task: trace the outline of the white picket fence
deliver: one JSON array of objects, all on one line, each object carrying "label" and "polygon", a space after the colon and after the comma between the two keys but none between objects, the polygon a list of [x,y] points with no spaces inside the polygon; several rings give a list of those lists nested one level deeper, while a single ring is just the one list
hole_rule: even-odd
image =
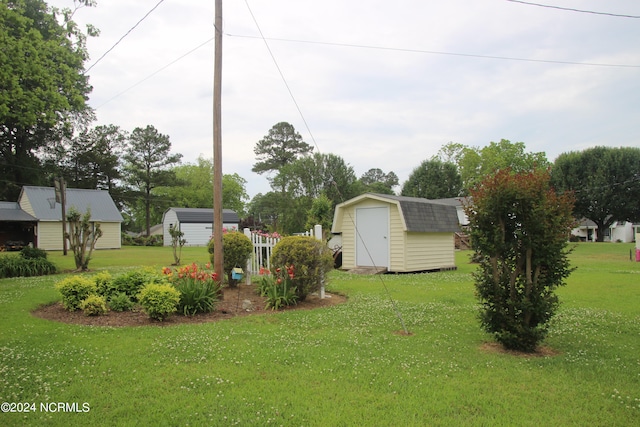
[{"label": "white picket fence", "polygon": [[[280,240],[280,238],[268,237],[264,237],[256,233],[252,233],[247,227],[242,231],[251,241],[253,245],[253,255],[247,263],[246,274],[248,280],[249,276],[259,274],[260,269],[262,268],[271,269],[271,257],[272,251],[275,246]],[[319,240],[322,240],[322,229],[321,225],[316,225],[315,227],[302,233],[296,233],[296,235],[301,235],[314,237]]]}]

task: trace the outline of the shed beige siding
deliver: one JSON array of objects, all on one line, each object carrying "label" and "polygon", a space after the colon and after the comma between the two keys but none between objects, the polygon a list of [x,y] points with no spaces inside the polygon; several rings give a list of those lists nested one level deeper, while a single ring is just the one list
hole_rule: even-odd
[{"label": "shed beige siding", "polygon": [[103,233],[102,237],[99,238],[96,244],[96,249],[121,249],[121,223],[108,223],[100,223],[100,226]]},{"label": "shed beige siding", "polygon": [[406,271],[404,272],[431,270],[447,268],[455,268],[455,245],[453,233],[423,233],[407,232],[406,237],[404,264],[403,269],[399,268],[393,271]]},{"label": "shed beige siding", "polygon": [[[62,227],[61,222],[49,221],[38,221],[37,241],[37,245],[40,249],[49,250],[63,250],[62,235]],[[96,249],[121,249],[121,227],[120,223],[99,223],[104,236],[99,238],[96,244]]]},{"label": "shed beige siding", "polygon": [[389,220],[390,222],[390,234],[389,239],[390,247],[389,249],[390,253],[390,265],[388,269],[390,271],[404,271],[402,268],[405,262],[405,253],[406,241],[405,236],[406,234],[403,229],[403,224],[400,212],[398,206],[394,204],[389,204],[390,210]]},{"label": "shed beige siding", "polygon": [[37,247],[46,250],[62,250],[62,227],[61,222],[49,221],[50,222],[39,221],[37,225]]},{"label": "shed beige siding", "polygon": [[20,201],[20,208],[31,215],[35,217],[36,217],[35,211],[34,210],[29,199],[25,195]]}]

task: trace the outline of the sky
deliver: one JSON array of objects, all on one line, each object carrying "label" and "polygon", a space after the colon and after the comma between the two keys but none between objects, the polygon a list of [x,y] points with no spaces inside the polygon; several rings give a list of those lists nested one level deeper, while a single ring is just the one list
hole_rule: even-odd
[{"label": "sky", "polygon": [[[430,158],[450,141],[478,148],[502,139],[525,143],[528,152],[545,152],[550,162],[563,152],[583,150],[597,145],[640,147],[640,2],[633,0],[538,0],[536,5],[506,0],[322,0],[223,0],[222,137],[223,173],[243,176],[250,197],[271,190],[266,176],[253,173],[254,147],[277,122],[290,122],[316,152],[340,155],[359,177],[373,167],[398,174],[401,185],[421,162]],[[214,0],[97,0],[97,7],[78,9],[73,20],[82,25],[90,22],[100,30],[100,36],[86,41],[91,58],[85,63],[93,90],[88,104],[96,110],[97,124],[115,124],[127,131],[150,125],[170,137],[173,152],[183,154],[183,163],[195,163],[198,156],[213,157],[213,114]],[[73,7],[73,0],[49,0],[50,6]],[[585,10],[590,13],[543,7],[539,5]],[[602,13],[636,16],[622,17]]]}]

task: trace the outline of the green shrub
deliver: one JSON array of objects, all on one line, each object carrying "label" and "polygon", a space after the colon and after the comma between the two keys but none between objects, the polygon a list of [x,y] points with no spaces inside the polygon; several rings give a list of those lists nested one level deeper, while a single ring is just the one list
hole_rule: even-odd
[{"label": "green shrub", "polygon": [[151,318],[162,321],[170,315],[177,311],[177,307],[180,301],[180,292],[171,285],[167,284],[149,283],[143,287],[138,296],[138,300],[145,312]]},{"label": "green shrub", "polygon": [[91,277],[96,285],[98,295],[104,296],[108,299],[112,292],[111,289],[112,275],[108,272],[104,271],[96,274]]},{"label": "green shrub", "polygon": [[[247,262],[253,251],[253,246],[250,239],[241,232],[228,232],[223,235],[223,250],[224,254],[223,259],[223,270],[226,275],[229,286],[236,286],[237,282],[232,276],[232,270],[236,267],[245,268]],[[210,254],[210,258],[212,265],[214,262],[214,240],[212,239],[208,245],[208,251]]]},{"label": "green shrub", "polygon": [[277,266],[294,266],[295,270],[295,278],[292,279],[293,284],[296,288],[296,293],[299,301],[304,301],[308,294],[319,290],[321,282],[326,275],[327,272],[332,270],[333,266],[333,259],[331,250],[324,244],[312,237],[302,236],[285,237],[274,247],[271,260],[271,264]]},{"label": "green shrub", "polygon": [[86,316],[98,316],[107,313],[107,307],[105,297],[94,294],[90,295],[81,302],[79,308],[83,310]]},{"label": "green shrub", "polygon": [[55,273],[57,270],[57,266],[45,258],[27,258],[11,255],[5,255],[0,257],[0,278],[21,277],[26,277],[46,275]]},{"label": "green shrub", "polygon": [[130,311],[132,310],[135,304],[125,293],[119,293],[112,296],[109,300],[109,306],[112,310],[117,312]]},{"label": "green shrub", "polygon": [[90,295],[96,293],[96,285],[92,280],[83,276],[71,276],[56,283],[55,286],[58,291],[62,294],[62,301],[64,308],[70,311],[74,311],[78,309],[82,301],[86,299]]},{"label": "green shrub", "polygon": [[140,291],[145,284],[154,283],[166,283],[165,279],[157,272],[150,268],[144,268],[126,272],[112,279],[106,288],[105,293],[100,293],[109,299],[112,296],[119,293],[125,293],[132,301],[136,302]]},{"label": "green shrub", "polygon": [[20,252],[21,257],[25,259],[33,259],[42,258],[46,259],[47,258],[47,254],[45,250],[37,248],[35,248],[27,246],[23,248]]}]

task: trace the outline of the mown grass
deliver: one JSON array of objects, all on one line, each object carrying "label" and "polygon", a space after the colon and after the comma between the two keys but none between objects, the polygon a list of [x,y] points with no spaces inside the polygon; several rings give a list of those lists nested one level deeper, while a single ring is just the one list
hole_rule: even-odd
[{"label": "mown grass", "polygon": [[[355,276],[340,272],[332,272],[330,290],[350,296],[347,304],[311,311],[285,312],[198,325],[110,328],[61,324],[30,316],[36,306],[59,299],[52,284],[63,276],[0,280],[0,401],[37,403],[37,413],[0,415],[1,425],[266,425],[309,426],[488,425],[495,426],[586,425],[606,426],[639,425],[640,415],[640,263],[628,261],[629,244],[579,244],[571,257],[578,269],[559,292],[563,302],[545,345],[556,353],[545,357],[524,357],[486,350],[487,335],[479,330],[468,252],[457,253],[458,271],[411,275]],[[90,266],[96,268],[170,264],[170,248],[127,248],[122,251],[98,252]],[[40,413],[40,402],[88,402],[89,413]],[[205,250],[185,247],[184,262],[206,261]],[[411,335],[399,334],[405,324]],[[49,258],[58,263],[57,253]]]}]

